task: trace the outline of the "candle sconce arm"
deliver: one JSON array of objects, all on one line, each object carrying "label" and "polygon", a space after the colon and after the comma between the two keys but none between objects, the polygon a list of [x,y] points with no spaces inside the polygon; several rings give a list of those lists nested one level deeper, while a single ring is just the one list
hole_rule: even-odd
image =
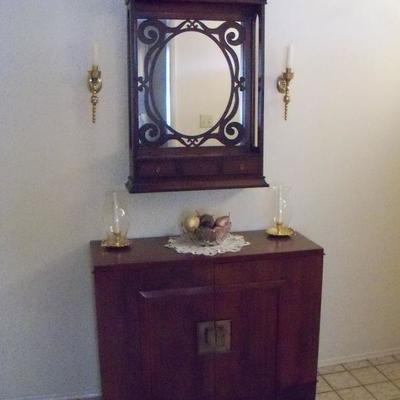
[{"label": "candle sconce arm", "polygon": [[294,73],[291,68],[287,68],[285,72],[277,78],[277,89],[279,93],[284,94],[283,100],[284,102],[284,117],[285,121],[287,120],[288,116],[288,106],[290,102],[290,93],[289,95],[290,87],[290,83],[294,77]]},{"label": "candle sconce arm", "polygon": [[91,97],[92,111],[92,122],[95,123],[96,121],[96,116],[97,106],[99,99],[97,95],[100,91],[102,87],[102,81],[101,72],[99,69],[98,65],[93,65],[91,70],[89,71],[88,72],[88,78],[87,80],[88,88],[92,95]]}]

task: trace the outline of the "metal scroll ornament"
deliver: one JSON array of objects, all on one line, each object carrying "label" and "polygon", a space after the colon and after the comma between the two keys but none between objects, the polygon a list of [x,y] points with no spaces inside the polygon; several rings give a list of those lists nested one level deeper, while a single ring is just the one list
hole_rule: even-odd
[{"label": "metal scroll ornament", "polygon": [[[137,34],[139,41],[146,45],[148,49],[144,59],[144,67],[143,76],[137,77],[137,92],[144,92],[144,104],[149,120],[139,127],[139,141],[142,146],[160,147],[170,140],[176,140],[186,147],[198,147],[204,144],[208,139],[214,139],[227,146],[234,146],[242,142],[245,136],[245,129],[241,123],[232,121],[238,110],[240,97],[238,93],[246,90],[246,79],[240,75],[240,63],[234,47],[242,45],[245,41],[245,30],[242,24],[235,21],[225,21],[216,28],[210,28],[203,22],[199,20],[184,20],[175,27],[170,27],[160,20],[156,19],[147,19],[139,24]],[[194,136],[185,134],[174,129],[166,122],[157,108],[152,93],[153,76],[156,62],[165,46],[175,37],[184,32],[198,32],[205,35],[219,47],[227,61],[231,77],[231,85],[228,103],[222,115],[215,125],[205,132]]]}]

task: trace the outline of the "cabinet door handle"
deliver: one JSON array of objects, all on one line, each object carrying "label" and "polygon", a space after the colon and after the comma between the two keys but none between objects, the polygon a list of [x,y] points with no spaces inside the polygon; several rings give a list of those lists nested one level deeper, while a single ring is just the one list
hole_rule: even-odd
[{"label": "cabinet door handle", "polygon": [[202,322],[197,323],[197,340],[198,354],[206,354],[213,353],[215,348],[215,332],[214,321],[208,321]]},{"label": "cabinet door handle", "polygon": [[204,338],[205,344],[211,348],[214,348],[216,344],[216,340],[215,329],[211,327],[207,327],[206,329],[205,327]]},{"label": "cabinet door handle", "polygon": [[225,340],[227,332],[226,333],[226,328],[222,326],[220,326],[216,328],[215,340],[215,344],[216,348],[220,349],[225,347]]},{"label": "cabinet door handle", "polygon": [[220,320],[215,322],[216,338],[215,353],[228,353],[231,349],[231,332],[232,326],[231,328],[232,320]]}]

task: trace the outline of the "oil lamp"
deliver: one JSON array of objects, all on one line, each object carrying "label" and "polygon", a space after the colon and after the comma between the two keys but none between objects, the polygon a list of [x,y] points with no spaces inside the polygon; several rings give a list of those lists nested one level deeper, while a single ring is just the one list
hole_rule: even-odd
[{"label": "oil lamp", "polygon": [[102,247],[117,248],[129,247],[130,243],[127,237],[129,226],[129,220],[127,212],[126,196],[122,192],[114,191],[106,194],[104,217],[105,238],[102,242]]}]

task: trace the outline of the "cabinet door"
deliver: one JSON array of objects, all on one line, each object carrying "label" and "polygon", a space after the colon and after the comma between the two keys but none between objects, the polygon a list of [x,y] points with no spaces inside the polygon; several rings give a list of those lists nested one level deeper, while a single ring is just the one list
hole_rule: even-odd
[{"label": "cabinet door", "polygon": [[143,395],[146,400],[186,400],[191,399],[212,400],[214,393],[214,375],[213,354],[199,354],[198,341],[198,327],[201,322],[212,320],[213,316],[213,292],[212,281],[209,286],[176,287],[151,290],[139,290],[137,299],[139,307],[139,338],[141,350],[141,359],[142,379],[145,389]]},{"label": "cabinet door", "polygon": [[315,399],[317,369],[319,330],[321,297],[322,279],[322,267],[323,261],[322,254],[314,255],[293,257],[284,261],[284,269],[286,277],[285,289],[281,299],[279,332],[278,357],[278,373],[277,377],[278,391],[278,398],[286,400],[297,399]]},{"label": "cabinet door", "polygon": [[223,353],[215,354],[215,400],[263,399],[268,400],[275,398],[276,364],[276,356],[278,328],[278,312],[280,297],[280,290],[284,283],[280,276],[280,269],[272,270],[267,268],[260,262],[216,266],[215,317],[217,321],[230,321],[231,340],[230,349]]}]

